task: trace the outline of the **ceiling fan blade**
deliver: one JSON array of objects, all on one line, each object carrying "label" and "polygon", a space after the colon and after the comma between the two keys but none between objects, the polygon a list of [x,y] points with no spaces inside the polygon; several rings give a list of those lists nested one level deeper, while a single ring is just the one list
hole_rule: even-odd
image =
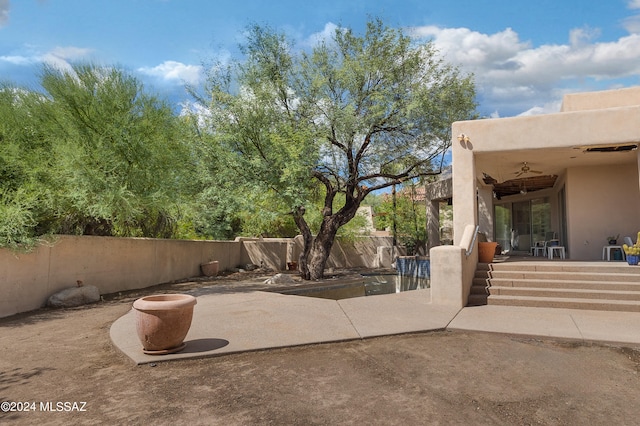
[{"label": "ceiling fan blade", "polygon": [[518,177],[519,177],[525,172],[521,171],[519,172],[515,172],[517,178]]},{"label": "ceiling fan blade", "polygon": [[532,170],[528,170],[532,173],[540,174],[543,173],[542,171]]}]

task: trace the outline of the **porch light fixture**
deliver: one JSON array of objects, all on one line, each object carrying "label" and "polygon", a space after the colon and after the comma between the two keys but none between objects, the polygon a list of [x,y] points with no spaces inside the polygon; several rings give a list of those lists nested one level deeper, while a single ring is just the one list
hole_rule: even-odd
[{"label": "porch light fixture", "polygon": [[462,133],[457,137],[460,142],[464,142],[466,143],[470,142],[470,138],[466,135],[463,133]]}]

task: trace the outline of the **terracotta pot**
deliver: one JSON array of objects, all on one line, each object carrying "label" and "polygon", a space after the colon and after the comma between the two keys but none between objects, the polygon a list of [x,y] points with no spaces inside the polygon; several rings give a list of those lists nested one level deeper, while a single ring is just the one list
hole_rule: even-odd
[{"label": "terracotta pot", "polygon": [[184,340],[190,328],[193,314],[193,308],[197,301],[194,296],[183,294],[166,294],[146,296],[136,300],[133,304],[135,313],[137,334],[143,346],[143,351],[148,354],[157,355],[173,353],[180,351],[186,346]]},{"label": "terracotta pot", "polygon": [[201,263],[201,268],[203,275],[208,276],[217,276],[219,268],[219,262],[217,261],[212,261],[202,264]]},{"label": "terracotta pot", "polygon": [[491,263],[494,257],[496,250],[497,242],[478,242],[478,261],[481,263]]}]

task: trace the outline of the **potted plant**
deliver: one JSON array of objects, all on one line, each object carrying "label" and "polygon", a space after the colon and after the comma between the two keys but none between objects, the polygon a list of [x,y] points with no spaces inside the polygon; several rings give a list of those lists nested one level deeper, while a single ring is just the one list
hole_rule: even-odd
[{"label": "potted plant", "polygon": [[629,265],[638,265],[640,260],[640,231],[638,234],[638,238],[636,242],[632,247],[626,244],[623,244],[623,249],[625,253],[627,261]]},{"label": "potted plant", "polygon": [[617,245],[617,241],[619,237],[619,234],[615,236],[608,236],[607,239],[609,245]]},{"label": "potted plant", "polygon": [[187,294],[164,294],[146,296],[136,300],[133,304],[136,321],[136,330],[143,347],[144,353],[154,355],[170,354],[183,350],[186,346],[184,340],[190,328],[193,314],[193,309],[197,301],[195,297]]},{"label": "potted plant", "polygon": [[200,265],[203,275],[210,277],[215,276],[217,276],[219,269],[219,262],[217,261],[209,261],[211,262],[207,262]]},{"label": "potted plant", "polygon": [[478,262],[483,263],[491,263],[496,253],[498,242],[478,242]]}]

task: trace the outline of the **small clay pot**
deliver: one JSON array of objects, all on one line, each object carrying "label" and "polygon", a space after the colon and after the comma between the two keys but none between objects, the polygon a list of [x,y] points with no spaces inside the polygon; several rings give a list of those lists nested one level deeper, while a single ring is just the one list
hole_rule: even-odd
[{"label": "small clay pot", "polygon": [[497,246],[497,242],[478,242],[478,262],[483,263],[491,263],[495,255]]},{"label": "small clay pot", "polygon": [[201,270],[204,276],[217,276],[219,268],[219,262],[217,261],[213,261],[201,264]]},{"label": "small clay pot", "polygon": [[183,294],[148,295],[137,300],[132,304],[135,312],[137,333],[145,354],[158,355],[173,353],[183,350],[186,346],[184,340],[190,328],[193,314],[193,307],[198,303],[194,296]]}]

